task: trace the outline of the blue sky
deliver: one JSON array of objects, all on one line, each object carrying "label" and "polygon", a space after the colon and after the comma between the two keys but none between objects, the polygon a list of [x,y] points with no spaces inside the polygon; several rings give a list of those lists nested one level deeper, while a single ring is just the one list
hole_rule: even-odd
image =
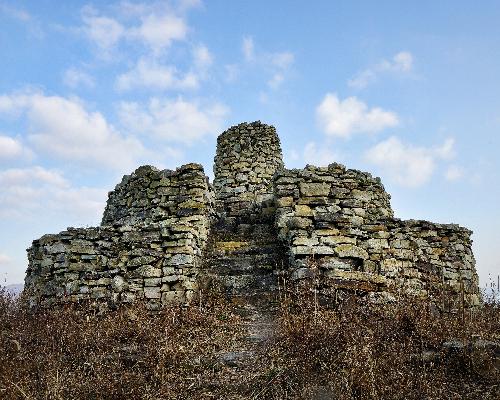
[{"label": "blue sky", "polygon": [[496,1],[418,1],[317,1],[306,4],[302,1],[215,1],[184,0],[151,2],[15,1],[0,0],[0,215],[0,282],[21,283],[27,263],[25,249],[42,234],[59,232],[69,226],[98,225],[109,190],[142,163],[170,169],[191,161],[202,163],[211,177],[217,135],[229,126],[244,121],[260,120],[278,127],[287,167],[303,167],[306,163],[324,165],[334,161],[381,176],[398,217],[458,223],[474,230],[474,249],[482,285],[488,284],[488,276],[500,274],[496,251],[500,244],[500,159],[500,78],[500,3]]}]

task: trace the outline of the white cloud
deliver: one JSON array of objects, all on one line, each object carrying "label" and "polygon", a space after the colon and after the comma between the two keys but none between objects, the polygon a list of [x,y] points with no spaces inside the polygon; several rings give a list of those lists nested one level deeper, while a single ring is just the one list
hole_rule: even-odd
[{"label": "white cloud", "polygon": [[245,61],[250,62],[254,61],[255,55],[254,42],[252,37],[244,37],[243,40],[242,46],[242,50],[244,57]]},{"label": "white cloud", "polygon": [[295,57],[293,53],[289,52],[278,52],[276,53],[271,53],[269,56],[270,63],[279,69],[280,69],[284,70],[289,68],[293,63],[295,59]]},{"label": "white cloud", "polygon": [[327,135],[339,137],[348,138],[355,133],[374,133],[390,127],[398,126],[399,120],[397,114],[391,111],[387,111],[377,107],[369,109],[366,104],[355,97],[349,97],[341,101],[336,94],[327,93],[322,101],[316,109],[316,114],[318,125]]},{"label": "white cloud", "polygon": [[6,265],[12,262],[12,260],[8,255],[0,253],[0,265]]},{"label": "white cloud", "polygon": [[357,89],[362,89],[366,87],[377,80],[380,75],[384,73],[409,73],[413,68],[413,56],[410,52],[402,51],[393,56],[392,60],[384,60],[373,66],[358,73],[355,77],[348,81],[348,85]]},{"label": "white cloud", "polygon": [[16,19],[22,22],[29,22],[33,19],[31,15],[26,10],[18,8],[13,7],[7,4],[2,2],[1,4],[0,2],[0,13],[7,15],[12,18]]},{"label": "white cloud", "polygon": [[203,45],[199,45],[194,48],[193,53],[194,63],[196,68],[200,70],[205,70],[213,64],[213,55],[212,55],[207,47]]},{"label": "white cloud", "polygon": [[23,145],[20,141],[9,136],[5,136],[0,134],[0,161],[4,160],[21,159],[31,158],[34,154],[30,150]]},{"label": "white cloud", "polygon": [[436,155],[440,158],[447,160],[449,160],[455,157],[455,139],[453,138],[447,138],[443,144],[443,145],[439,147],[434,150]]},{"label": "white cloud", "polygon": [[116,169],[133,168],[137,163],[138,158],[145,155],[146,151],[140,141],[133,137],[121,135],[113,126],[108,123],[102,114],[96,111],[88,111],[80,100],[55,96],[48,96],[38,93],[30,93],[28,94],[6,95],[0,96],[0,112],[9,113],[19,117],[24,112],[28,121],[28,140],[38,150],[46,153],[51,156],[81,163],[89,167],[102,166]]},{"label": "white cloud", "polygon": [[[281,52],[273,52],[259,51],[257,52],[253,38],[249,36],[243,38],[242,46],[242,50],[244,61],[250,64],[254,71],[257,67],[265,72],[265,74],[270,74],[271,76],[267,81],[268,88],[277,89],[284,82],[295,59],[295,55],[291,52],[287,51]],[[226,79],[230,81],[234,80],[239,69],[237,65],[233,64],[234,65],[227,65],[226,70],[230,73],[230,77]]]},{"label": "white cloud", "polygon": [[128,90],[139,87],[143,87],[156,90],[177,89],[184,90],[198,88],[198,76],[191,72],[181,75],[174,66],[168,65],[162,65],[152,59],[141,58],[133,68],[127,72],[118,76],[116,83],[116,87],[120,90]]},{"label": "white cloud", "polygon": [[275,73],[272,77],[268,82],[268,86],[274,89],[275,89],[281,85],[284,80],[284,75],[280,73]]},{"label": "white cloud", "polygon": [[175,40],[183,40],[186,36],[188,30],[185,21],[181,18],[168,12],[161,15],[157,15],[152,13],[141,17],[141,22],[139,26],[130,28],[127,32],[127,38],[134,39],[141,41],[152,49],[154,53],[158,53],[169,46]]},{"label": "white cloud", "polygon": [[206,104],[186,101],[179,97],[175,100],[152,98],[146,107],[134,102],[122,102],[119,111],[122,125],[137,134],[153,135],[164,140],[174,141],[186,144],[193,144],[204,136],[218,134],[228,112],[226,107],[218,103]]},{"label": "white cloud", "polygon": [[302,150],[292,149],[286,152],[285,153],[285,162],[288,167],[302,167],[307,164],[318,166],[327,166],[334,162],[338,162],[340,159],[339,155],[333,151],[331,149],[327,143],[319,144],[312,141],[306,144]]},{"label": "white cloud", "polygon": [[85,86],[91,88],[95,87],[95,82],[92,76],[85,72],[74,68],[70,68],[64,72],[63,79],[64,84],[71,88],[76,88],[81,86]]},{"label": "white cloud", "polygon": [[55,170],[49,170],[39,166],[24,168],[16,168],[5,170],[0,172],[0,181],[3,185],[8,186],[23,185],[32,181],[35,181],[42,184],[48,184],[54,187],[65,188],[69,186],[69,183],[62,177],[61,173]]},{"label": "white cloud", "polygon": [[184,11],[188,10],[192,8],[200,8],[203,4],[201,0],[179,0],[178,5],[178,7],[180,11]]},{"label": "white cloud", "polygon": [[315,142],[310,142],[306,144],[303,153],[303,158],[306,164],[310,164],[318,166],[326,166],[338,160],[338,156],[330,149],[325,145],[318,147]]},{"label": "white cloud", "polygon": [[369,162],[376,165],[381,168],[381,171],[398,184],[408,187],[417,187],[422,185],[429,181],[435,169],[437,161],[449,159],[453,153],[453,139],[448,139],[441,146],[435,147],[422,147],[404,143],[398,138],[393,136],[384,141],[380,142],[365,153],[365,159]]},{"label": "white cloud", "polygon": [[95,15],[95,11],[87,7],[82,18],[84,23],[83,30],[90,40],[94,42],[98,47],[106,53],[110,50],[125,36],[126,32],[125,27],[113,18]]},{"label": "white cloud", "polygon": [[104,208],[107,192],[103,189],[83,187],[73,187],[69,181],[57,170],[50,170],[39,166],[15,169],[8,169],[0,172],[0,185],[3,189],[0,193],[0,216],[4,218],[32,218],[41,212],[58,214],[65,213],[75,218],[86,220],[97,221]]},{"label": "white cloud", "polygon": [[[102,51],[102,55],[109,56],[110,51],[123,41],[127,41],[131,43],[143,43],[153,54],[158,55],[171,45],[173,41],[185,40],[188,32],[188,27],[183,17],[179,16],[177,11],[171,8],[168,3],[156,3],[152,4],[123,2],[120,6],[118,13],[114,13],[113,17],[103,15],[91,6],[84,7],[82,11],[82,18],[84,25],[82,29],[83,33]],[[184,3],[179,6],[179,11],[185,11],[191,7],[188,3]]]},{"label": "white cloud", "polygon": [[396,70],[397,71],[406,72],[410,71],[413,67],[413,55],[409,52],[400,52],[393,57],[393,61],[392,63],[388,62],[388,69]]},{"label": "white cloud", "polygon": [[445,176],[446,180],[451,181],[457,181],[461,179],[463,177],[464,173],[462,168],[458,166],[454,165],[450,165],[445,172]]},{"label": "white cloud", "polygon": [[234,82],[237,78],[239,75],[241,71],[241,67],[237,64],[228,64],[224,66],[225,72],[225,78],[226,82]]}]

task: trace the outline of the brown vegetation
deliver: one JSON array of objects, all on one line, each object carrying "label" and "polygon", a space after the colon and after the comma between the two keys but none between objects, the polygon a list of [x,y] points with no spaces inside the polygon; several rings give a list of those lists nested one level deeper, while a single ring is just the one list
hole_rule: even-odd
[{"label": "brown vegetation", "polygon": [[72,308],[33,312],[4,294],[0,295],[0,399],[201,399],[206,398],[253,399],[500,399],[500,393],[500,311],[497,304],[488,304],[476,312],[441,316],[436,314],[428,304],[403,301],[397,304],[378,306],[353,298],[333,308],[321,307],[309,290],[299,295],[282,298],[276,316],[276,330],[271,340],[261,344],[248,360],[238,364],[225,362],[222,355],[247,349],[244,320],[240,305],[211,296],[188,308],[174,307],[153,315],[139,305],[100,315]]}]

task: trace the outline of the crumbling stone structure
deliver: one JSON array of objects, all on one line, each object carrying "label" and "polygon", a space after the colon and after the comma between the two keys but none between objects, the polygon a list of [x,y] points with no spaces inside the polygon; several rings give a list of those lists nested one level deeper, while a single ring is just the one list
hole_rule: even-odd
[{"label": "crumbling stone structure", "polygon": [[338,293],[353,292],[380,302],[394,300],[400,292],[441,300],[444,290],[451,293],[449,308],[470,307],[479,304],[478,283],[469,230],[455,225],[434,224],[426,221],[404,221],[394,218],[389,195],[377,177],[336,164],[320,167],[307,166],[304,170],[284,169],[280,144],[275,128],[256,121],[231,127],[219,136],[214,168],[215,177],[213,188],[200,165],[188,164],[174,171],[161,171],[149,166],[140,167],[131,175],[124,178],[109,195],[101,226],[94,228],[71,228],[56,235],[46,235],[35,241],[28,251],[29,261],[25,289],[33,304],[42,305],[90,300],[115,305],[143,299],[152,310],[173,303],[188,303],[203,281],[218,281],[232,296],[268,292],[276,290],[279,275],[296,284],[313,276],[321,295],[337,297]]},{"label": "crumbling stone structure", "polygon": [[274,127],[258,123],[251,124],[241,124],[233,127],[222,133],[217,139],[217,150],[214,162],[214,187],[216,194],[216,201],[217,209],[226,220],[232,220],[259,215],[262,209],[267,209],[269,216],[274,198],[272,180],[275,173],[283,168],[282,153],[279,140]]},{"label": "crumbling stone structure", "polygon": [[147,301],[150,308],[157,308],[172,301],[185,302],[192,297],[202,259],[202,252],[206,245],[213,211],[213,192],[201,165],[187,164],[174,171],[162,171],[150,166],[142,166],[129,176],[124,176],[121,183],[110,193],[101,226],[96,228],[71,228],[56,235],[46,235],[35,241],[28,251],[29,264],[25,281],[25,289],[33,302],[48,305],[58,302],[72,302],[86,300],[104,300],[116,304],[142,299]]},{"label": "crumbling stone structure", "polygon": [[290,267],[296,279],[312,276],[311,264],[315,267],[321,291],[326,293],[342,288],[370,293],[372,297],[384,300],[395,299],[395,294],[401,291],[419,296],[443,297],[443,290],[447,290],[446,301],[452,301],[446,308],[458,308],[461,300],[467,307],[478,304],[478,281],[471,246],[471,231],[453,224],[436,224],[424,221],[394,219],[389,197],[378,178],[373,178],[370,174],[348,169],[338,163],[321,168],[309,166],[302,170],[284,170],[276,174],[274,181],[277,207],[276,220],[280,238],[288,250]]}]

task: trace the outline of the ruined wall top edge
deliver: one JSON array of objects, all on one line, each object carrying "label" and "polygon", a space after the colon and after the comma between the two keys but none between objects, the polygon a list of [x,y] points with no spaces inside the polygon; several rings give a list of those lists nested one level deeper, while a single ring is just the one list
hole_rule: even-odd
[{"label": "ruined wall top edge", "polygon": [[203,168],[200,164],[191,163],[183,165],[175,170],[161,170],[149,165],[139,167],[130,175],[125,175],[113,191],[109,192],[107,204],[103,216],[102,225],[125,224],[139,224],[150,223],[183,213],[187,213],[191,209],[196,211],[205,210],[208,215],[213,199],[213,192]]},{"label": "ruined wall top edge", "polygon": [[[379,215],[371,222],[374,224],[379,223],[383,224],[387,227],[398,227],[398,229],[419,230],[434,230],[454,232],[461,235],[465,238],[469,238],[473,234],[472,230],[455,223],[438,223],[426,220],[418,219],[411,219],[405,220],[394,217],[390,202],[391,196],[386,190],[379,177],[374,177],[371,173],[353,169],[348,169],[344,165],[337,163],[332,163],[327,166],[320,167],[309,164],[305,167],[301,169],[296,168],[290,169],[285,168],[277,171],[273,178],[275,185],[277,189],[278,197],[282,197],[287,194],[279,190],[286,185],[293,184],[297,186],[295,192],[291,191],[288,193],[302,198],[303,194],[299,188],[301,182],[332,182],[334,186],[343,186],[351,190],[365,189],[378,192],[386,206],[389,213],[386,215]],[[323,193],[324,197],[333,196],[330,194]],[[369,201],[373,201],[372,197]]]}]

